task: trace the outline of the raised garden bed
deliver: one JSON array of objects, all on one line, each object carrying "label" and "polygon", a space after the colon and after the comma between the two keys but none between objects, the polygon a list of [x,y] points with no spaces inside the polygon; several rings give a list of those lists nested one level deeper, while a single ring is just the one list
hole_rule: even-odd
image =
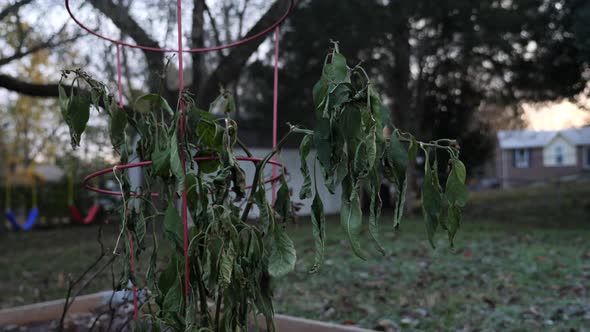
[{"label": "raised garden bed", "polygon": [[[131,331],[130,321],[132,320],[133,310],[132,306],[124,301],[119,301],[118,305],[109,307],[112,292],[107,291],[78,297],[69,309],[64,325],[64,331]],[[48,331],[57,329],[62,314],[65,300],[52,301],[0,310],[0,331]],[[314,332],[367,332],[371,330],[350,326],[346,326],[283,315],[275,315],[275,324],[279,332],[295,332],[299,331]],[[259,323],[262,328],[263,323]]]}]

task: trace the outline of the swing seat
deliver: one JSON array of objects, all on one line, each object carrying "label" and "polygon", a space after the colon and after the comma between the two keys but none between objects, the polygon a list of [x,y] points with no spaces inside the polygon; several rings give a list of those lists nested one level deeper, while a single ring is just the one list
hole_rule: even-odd
[{"label": "swing seat", "polygon": [[98,204],[93,204],[89,210],[87,215],[84,218],[76,206],[72,204],[73,205],[69,205],[69,207],[71,214],[72,219],[77,222],[81,224],[89,224],[93,222],[97,215],[100,210],[100,205]]},{"label": "swing seat", "polygon": [[9,221],[12,227],[15,231],[22,230],[28,230],[32,229],[36,222],[39,214],[39,212],[38,208],[33,208],[30,212],[24,225],[21,226],[18,221],[15,215],[9,210],[5,211],[5,216]]}]

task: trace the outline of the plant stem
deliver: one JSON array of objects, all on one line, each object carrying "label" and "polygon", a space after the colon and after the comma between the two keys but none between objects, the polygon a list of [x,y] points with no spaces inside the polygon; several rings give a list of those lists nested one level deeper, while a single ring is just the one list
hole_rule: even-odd
[{"label": "plant stem", "polygon": [[218,293],[216,301],[216,305],[215,322],[216,331],[221,332],[221,329],[219,325],[220,320],[221,302],[222,298],[222,294],[223,294],[220,287],[218,289]]},{"label": "plant stem", "polygon": [[238,138],[236,138],[236,141],[237,143],[240,147],[246,154],[248,157],[252,157],[253,155],[244,143]]},{"label": "plant stem", "polygon": [[257,163],[251,190],[243,213],[241,219],[244,223],[246,221],[254,201],[254,196],[257,191],[259,184],[260,174],[264,167],[277,152],[280,151],[283,146],[287,141],[291,134],[295,133],[306,134],[313,134],[313,131],[302,129],[295,126],[290,126],[289,132],[278,142],[276,146],[261,162]]},{"label": "plant stem", "polygon": [[[205,318],[210,319],[207,318],[209,314],[207,304],[207,297],[205,293],[204,287],[205,287],[202,283],[202,279],[201,281],[198,277],[196,284],[197,282],[197,286],[199,295],[199,299],[201,315]],[[200,264],[201,264],[200,260],[197,256],[197,264],[195,264],[195,267],[197,276],[201,276]]]}]

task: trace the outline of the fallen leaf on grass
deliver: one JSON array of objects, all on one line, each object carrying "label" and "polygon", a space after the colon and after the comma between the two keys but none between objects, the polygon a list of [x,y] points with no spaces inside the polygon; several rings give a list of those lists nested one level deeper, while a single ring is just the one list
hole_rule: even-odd
[{"label": "fallen leaf on grass", "polygon": [[392,332],[396,332],[400,331],[400,327],[393,320],[389,319],[380,319],[374,329],[378,331]]},{"label": "fallen leaf on grass", "polygon": [[409,317],[403,317],[400,321],[401,324],[404,325],[415,327],[416,326],[419,324],[419,321],[416,319]]},{"label": "fallen leaf on grass", "polygon": [[483,297],[483,299],[482,299],[492,310],[496,308],[496,302],[491,299],[487,297]]}]

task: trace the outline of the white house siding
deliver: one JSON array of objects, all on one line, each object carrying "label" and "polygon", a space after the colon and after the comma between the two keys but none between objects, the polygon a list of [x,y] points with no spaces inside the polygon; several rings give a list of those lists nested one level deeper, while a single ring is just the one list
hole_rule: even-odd
[{"label": "white house siding", "polygon": [[[547,145],[543,147],[543,165],[546,167],[551,167],[574,166],[577,164],[577,150],[575,145],[571,142],[559,134],[553,138]],[[558,154],[560,150],[562,157],[562,162],[558,164]]]},{"label": "white house siding", "polygon": [[[278,159],[281,162],[286,166],[288,173],[287,179],[288,185],[292,192],[292,201],[296,203],[302,203],[303,205],[296,215],[303,216],[309,216],[311,211],[311,205],[312,199],[299,200],[299,191],[303,183],[303,178],[300,171],[300,162],[299,151],[296,149],[283,149]],[[324,212],[327,214],[335,214],[339,213],[341,206],[341,199],[340,201],[341,190],[339,186],[334,195],[330,194],[324,185],[324,180],[318,165],[317,171],[318,181],[318,189],[324,205]],[[252,162],[242,162],[241,166],[246,173],[247,183],[250,184],[253,179],[255,168]],[[256,157],[262,158],[270,152],[270,149],[251,149],[252,154]],[[315,151],[312,150],[307,159],[310,172],[313,172],[313,161],[315,157]],[[272,173],[272,165],[268,164],[264,173],[266,178],[270,177]],[[272,196],[269,184],[266,198],[270,201]],[[250,215],[254,217],[258,215],[258,210],[254,207]]]}]

